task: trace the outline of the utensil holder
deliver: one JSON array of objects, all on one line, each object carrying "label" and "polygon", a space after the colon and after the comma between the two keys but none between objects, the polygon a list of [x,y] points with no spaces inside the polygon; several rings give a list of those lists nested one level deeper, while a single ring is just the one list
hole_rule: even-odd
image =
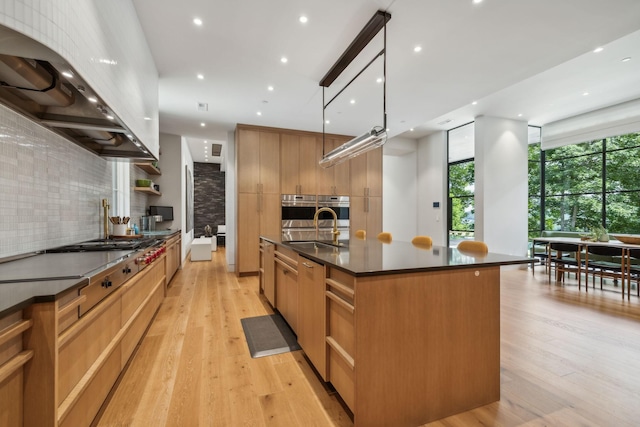
[{"label": "utensil holder", "polygon": [[112,234],[116,236],[123,236],[127,235],[127,228],[128,228],[127,224],[113,224],[113,227]]}]

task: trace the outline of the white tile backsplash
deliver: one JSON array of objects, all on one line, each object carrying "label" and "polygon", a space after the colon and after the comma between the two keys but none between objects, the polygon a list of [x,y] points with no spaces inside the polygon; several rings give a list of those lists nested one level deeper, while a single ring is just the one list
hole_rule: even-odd
[{"label": "white tile backsplash", "polygon": [[[18,255],[63,245],[102,237],[102,198],[112,198],[112,163],[89,152],[55,133],[0,105],[0,258]],[[147,204],[147,194],[131,193],[131,217],[138,218],[144,214]],[[131,164],[132,187],[136,178],[146,178],[146,174]]]}]

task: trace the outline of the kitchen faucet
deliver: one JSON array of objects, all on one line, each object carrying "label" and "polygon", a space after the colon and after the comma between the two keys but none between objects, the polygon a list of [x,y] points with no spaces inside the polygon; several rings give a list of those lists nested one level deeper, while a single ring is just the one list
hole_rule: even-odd
[{"label": "kitchen faucet", "polygon": [[104,240],[108,239],[109,235],[109,227],[108,223],[109,213],[109,209],[110,205],[108,203],[108,199],[102,199],[102,203],[104,214],[103,213],[104,219],[103,218],[104,236]]},{"label": "kitchen faucet", "polygon": [[336,212],[332,209],[327,207],[324,207],[317,210],[314,215],[314,226],[316,230],[316,238],[319,232],[318,225],[318,217],[321,212],[330,212],[333,217],[333,231],[332,229],[333,243],[334,245],[338,245],[338,237],[340,233],[337,228],[337,216]]}]

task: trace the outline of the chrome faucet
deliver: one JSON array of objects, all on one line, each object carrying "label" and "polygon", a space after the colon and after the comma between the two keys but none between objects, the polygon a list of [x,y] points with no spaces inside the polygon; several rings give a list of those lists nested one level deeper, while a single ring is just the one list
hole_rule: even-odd
[{"label": "chrome faucet", "polygon": [[332,240],[334,245],[338,245],[338,237],[340,233],[337,228],[337,216],[336,212],[332,209],[327,207],[324,207],[317,210],[314,215],[314,226],[316,230],[316,235],[317,237],[319,232],[318,223],[318,217],[321,212],[330,212],[333,217],[333,229],[331,233],[333,237]]}]

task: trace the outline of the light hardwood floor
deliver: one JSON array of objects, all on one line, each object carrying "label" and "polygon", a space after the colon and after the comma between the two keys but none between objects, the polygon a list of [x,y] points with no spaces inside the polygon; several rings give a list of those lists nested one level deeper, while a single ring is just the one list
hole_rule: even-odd
[{"label": "light hardwood floor", "polygon": [[[187,262],[174,278],[167,296],[150,328],[95,424],[105,426],[353,426],[351,420],[334,395],[319,380],[300,351],[256,359],[250,359],[240,323],[241,318],[271,313],[270,307],[258,293],[258,277],[237,278],[225,270],[222,248],[215,253],[213,262]],[[579,291],[576,284],[569,280],[563,285],[550,283],[539,266],[535,276],[524,270],[503,271],[501,285],[501,401],[429,424],[435,426],[637,426],[640,418],[640,301],[635,296],[624,302],[619,293],[599,290]]]}]

